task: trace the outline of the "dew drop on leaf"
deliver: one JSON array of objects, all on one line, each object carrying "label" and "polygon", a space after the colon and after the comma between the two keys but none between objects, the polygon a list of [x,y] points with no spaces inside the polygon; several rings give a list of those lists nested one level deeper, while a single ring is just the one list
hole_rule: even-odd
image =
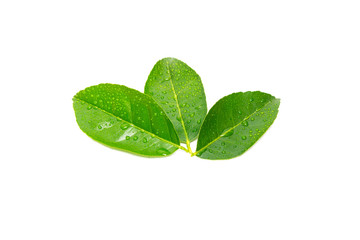
[{"label": "dew drop on leaf", "polygon": [[157,153],[163,156],[165,156],[171,153],[166,149],[164,148],[159,148],[157,151]]},{"label": "dew drop on leaf", "polygon": [[229,130],[229,128],[227,129],[225,129],[221,135],[221,136],[225,137],[229,137],[233,135],[234,133],[234,129]]},{"label": "dew drop on leaf", "polygon": [[130,140],[130,136],[126,136],[126,140]]},{"label": "dew drop on leaf", "polygon": [[125,123],[123,124],[119,127],[123,130],[124,130],[128,129],[129,125]]}]

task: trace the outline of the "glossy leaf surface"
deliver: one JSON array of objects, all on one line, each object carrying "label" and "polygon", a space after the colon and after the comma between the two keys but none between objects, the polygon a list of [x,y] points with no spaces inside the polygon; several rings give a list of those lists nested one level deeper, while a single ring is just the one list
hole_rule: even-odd
[{"label": "glossy leaf surface", "polygon": [[173,58],[165,58],[156,63],[149,76],[145,86],[145,93],[151,95],[160,106],[162,107],[173,124],[179,137],[181,142],[189,144],[188,143],[196,139],[200,130],[201,125],[206,115],[207,109],[206,100],[203,86],[199,75],[187,65],[181,61]]},{"label": "glossy leaf surface", "polygon": [[229,95],[219,100],[210,110],[202,126],[199,136],[196,155],[201,158],[208,159],[229,159],[241,155],[248,149],[263,135],[273,122],[277,115],[281,99],[277,99],[269,94],[256,91],[258,92],[240,92]]},{"label": "glossy leaf surface", "polygon": [[171,154],[179,148],[179,139],[172,124],[166,115],[160,107],[151,97],[133,89],[124,86],[112,84],[102,84],[93,86],[79,92],[73,97],[73,106],[75,111],[76,119],[80,128],[90,137],[108,146],[138,154],[148,156],[165,156]]}]

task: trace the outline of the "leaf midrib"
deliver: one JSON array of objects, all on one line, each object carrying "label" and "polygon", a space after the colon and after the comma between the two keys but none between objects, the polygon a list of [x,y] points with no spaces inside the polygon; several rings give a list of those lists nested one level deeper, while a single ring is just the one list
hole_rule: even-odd
[{"label": "leaf midrib", "polygon": [[217,137],[209,143],[203,147],[199,150],[194,153],[193,155],[196,155],[208,147],[212,144],[220,139],[224,135],[225,135],[232,130],[233,130],[240,125],[245,121],[247,120],[252,116],[271,103],[275,100],[278,100],[275,98],[267,103],[262,107],[258,109],[251,114],[233,127],[229,128],[225,133],[222,133]]},{"label": "leaf midrib", "polygon": [[167,62],[166,64],[168,71],[170,79],[170,81],[173,93],[174,93],[176,103],[179,114],[181,125],[182,123],[182,128],[183,128],[186,140],[186,143],[189,149],[189,147],[190,142],[188,136],[188,135],[186,130],[184,121],[182,115],[178,100],[177,93],[176,93],[172,79],[171,71],[170,70],[169,63]]},{"label": "leaf midrib", "polygon": [[93,104],[86,101],[80,99],[76,97],[72,98],[80,102],[86,103],[92,106],[93,107],[95,107],[104,113],[105,113],[111,116],[121,120],[130,125],[141,131],[143,131],[151,136],[153,136],[160,140],[172,145],[178,148],[179,149],[186,150],[185,148],[181,146],[167,140],[160,137],[153,133],[146,131],[146,130],[139,127],[130,122],[127,121],[111,113],[110,113],[103,109]]}]

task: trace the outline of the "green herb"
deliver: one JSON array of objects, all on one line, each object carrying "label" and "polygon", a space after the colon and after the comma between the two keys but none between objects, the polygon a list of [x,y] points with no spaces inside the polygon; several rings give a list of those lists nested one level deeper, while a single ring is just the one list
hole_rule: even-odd
[{"label": "green herb", "polygon": [[[221,99],[212,107],[207,115],[207,105],[203,86],[199,75],[187,65],[181,61],[173,58],[166,58],[157,62],[150,74],[145,86],[145,94],[125,86],[113,84],[102,84],[90,87],[77,93],[72,100],[78,125],[88,136],[101,143],[110,147],[149,157],[157,157],[170,155],[179,148],[195,156],[206,159],[228,159],[241,155],[247,150],[266,132],[277,116],[280,100],[266,93],[258,92],[240,92],[229,95]],[[191,150],[190,144],[198,137],[196,153]],[[185,143],[187,148],[181,146],[180,142]]]},{"label": "green herb", "polygon": [[201,125],[207,113],[207,108],[204,90],[200,77],[196,72],[184,63],[179,60],[172,58],[165,58],[156,63],[149,76],[145,86],[145,94],[150,94],[161,107],[162,107],[173,124],[181,142],[186,144],[191,154],[190,142],[196,139],[199,133]]},{"label": "green herb", "polygon": [[120,149],[147,156],[166,156],[181,148],[178,137],[173,126],[167,116],[156,102],[149,96],[124,86],[111,84],[102,84],[90,87],[77,93],[73,99],[73,104],[78,124],[81,129],[91,138],[111,147]]},{"label": "green herb", "polygon": [[280,100],[268,94],[256,91],[258,92],[233,93],[221,99],[210,109],[209,113],[206,117],[201,129],[197,145],[197,150],[195,154],[199,157],[207,159],[229,159],[240,155],[248,149],[263,135],[273,122],[277,116]]}]

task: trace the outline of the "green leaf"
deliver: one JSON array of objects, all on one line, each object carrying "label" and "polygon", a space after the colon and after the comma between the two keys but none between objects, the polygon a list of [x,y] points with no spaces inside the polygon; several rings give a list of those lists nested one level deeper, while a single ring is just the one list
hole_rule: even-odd
[{"label": "green leaf", "polygon": [[112,84],[102,84],[93,86],[79,92],[73,97],[73,106],[75,111],[76,119],[80,128],[90,137],[97,141],[111,147],[146,156],[165,156],[171,154],[179,148],[184,148],[179,145],[179,139],[172,124],[161,108],[151,97],[130,88],[124,86]]},{"label": "green leaf", "polygon": [[247,150],[263,135],[273,122],[277,115],[281,99],[277,99],[269,94],[257,91],[255,92],[240,92],[229,95],[219,100],[211,109],[205,119],[200,132],[195,155],[201,158],[208,159],[228,159],[233,158],[242,154]]},{"label": "green leaf", "polygon": [[206,99],[203,86],[200,77],[196,72],[183,62],[174,58],[164,58],[156,63],[149,76],[145,86],[145,94],[150,94],[161,107],[162,107],[173,124],[181,142],[187,143],[189,149],[189,143],[197,138],[201,125],[206,115],[207,109]]}]

